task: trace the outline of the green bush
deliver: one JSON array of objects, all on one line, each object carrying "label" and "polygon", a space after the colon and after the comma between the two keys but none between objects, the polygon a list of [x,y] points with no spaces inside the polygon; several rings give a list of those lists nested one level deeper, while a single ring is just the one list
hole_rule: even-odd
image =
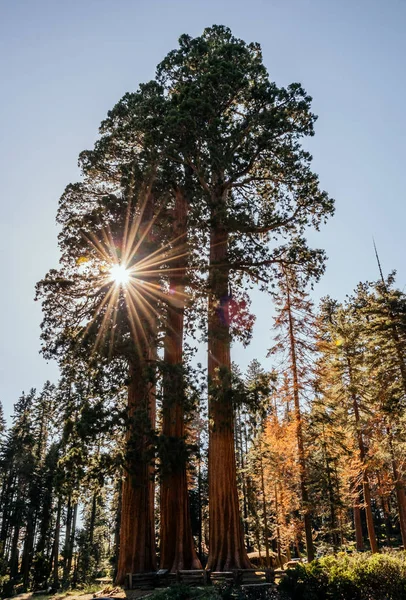
[{"label": "green bush", "polygon": [[350,557],[342,553],[336,557],[327,557],[314,561],[309,564],[300,564],[287,572],[286,576],[279,585],[279,589],[283,598],[297,600],[406,600],[406,553],[377,555],[357,554]]},{"label": "green bush", "polygon": [[249,591],[245,590],[239,586],[235,586],[224,583],[203,587],[190,587],[180,584],[174,585],[161,591],[156,592],[152,595],[153,600],[275,600],[278,596],[274,589],[265,589],[260,586],[256,589],[252,589]]}]

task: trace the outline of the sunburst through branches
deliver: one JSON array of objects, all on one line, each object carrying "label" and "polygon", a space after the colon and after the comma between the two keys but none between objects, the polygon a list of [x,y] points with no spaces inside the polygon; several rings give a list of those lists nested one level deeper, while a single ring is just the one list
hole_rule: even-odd
[{"label": "sunburst through branches", "polygon": [[120,228],[106,224],[97,228],[97,233],[81,233],[88,243],[90,256],[84,260],[83,278],[90,272],[97,275],[88,279],[95,292],[100,293],[101,298],[82,333],[84,338],[97,319],[101,318],[94,345],[94,350],[108,338],[109,354],[113,352],[115,336],[119,312],[125,308],[133,341],[139,348],[148,346],[148,334],[156,329],[156,324],[163,304],[172,303],[185,299],[186,294],[175,289],[169,291],[165,279],[177,277],[184,268],[177,267],[178,261],[187,255],[185,235],[178,236],[157,248],[151,231],[157,217],[153,217],[147,221],[145,214],[146,202],[135,216],[131,215],[131,207],[128,208],[124,226]]},{"label": "sunburst through branches", "polygon": [[110,269],[110,276],[112,280],[116,285],[125,287],[128,283],[130,278],[130,273],[126,266],[122,264],[114,264]]}]

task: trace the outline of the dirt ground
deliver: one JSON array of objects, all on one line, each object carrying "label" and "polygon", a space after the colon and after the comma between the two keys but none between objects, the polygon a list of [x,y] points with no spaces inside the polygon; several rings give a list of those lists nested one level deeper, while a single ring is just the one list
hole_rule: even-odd
[{"label": "dirt ground", "polygon": [[115,587],[111,596],[111,591],[102,594],[103,590],[93,593],[84,593],[79,590],[77,592],[71,591],[64,593],[59,593],[51,595],[42,595],[30,593],[27,593],[20,594],[4,600],[83,600],[96,600],[107,597],[118,600],[122,599],[135,600],[150,595],[152,591],[142,590],[125,590],[121,588],[119,590]]}]

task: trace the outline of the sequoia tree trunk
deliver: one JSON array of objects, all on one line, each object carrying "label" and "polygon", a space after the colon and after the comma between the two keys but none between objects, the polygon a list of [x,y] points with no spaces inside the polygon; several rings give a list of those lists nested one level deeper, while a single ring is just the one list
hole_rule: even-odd
[{"label": "sequoia tree trunk", "polygon": [[251,567],[244,545],[242,524],[240,514],[237,487],[234,435],[234,415],[232,398],[229,317],[228,301],[229,297],[229,277],[226,265],[228,257],[228,234],[221,224],[221,213],[226,198],[220,198],[212,215],[213,226],[210,238],[210,257],[208,337],[209,430],[209,518],[210,542],[207,568],[213,571],[225,571],[233,569],[242,569]]},{"label": "sequoia tree trunk", "polygon": [[151,279],[148,274],[148,257],[156,248],[151,231],[154,214],[154,198],[148,189],[137,232],[139,241],[137,253],[138,262],[142,271],[137,290],[137,306],[133,305],[131,289],[127,290],[132,334],[133,352],[129,358],[129,375],[127,411],[128,421],[126,437],[126,460],[122,491],[120,541],[116,580],[116,584],[123,584],[127,574],[148,572],[156,570],[156,557],[154,523],[154,484],[153,431],[155,427],[155,386],[151,369],[156,361],[156,302],[152,297],[145,279]]},{"label": "sequoia tree trunk", "polygon": [[124,584],[126,574],[148,572],[156,569],[156,560],[154,534],[154,499],[151,461],[148,453],[151,443],[148,429],[153,427],[155,419],[155,401],[146,373],[146,360],[134,360],[130,365],[130,379],[128,389],[128,409],[129,427],[127,433],[127,449],[126,472],[123,480],[119,555],[116,584]]},{"label": "sequoia tree trunk", "polygon": [[182,370],[185,293],[187,215],[187,204],[183,193],[178,189],[175,200],[175,211],[174,232],[179,244],[175,248],[176,256],[171,261],[171,272],[164,352],[165,370],[163,379],[162,432],[166,442],[166,453],[160,457],[162,472],[160,494],[161,519],[160,524],[161,550],[160,557],[160,567],[174,573],[179,570],[196,569],[202,568],[195,550],[191,524],[187,480],[187,458],[185,446],[185,391],[184,374]]}]

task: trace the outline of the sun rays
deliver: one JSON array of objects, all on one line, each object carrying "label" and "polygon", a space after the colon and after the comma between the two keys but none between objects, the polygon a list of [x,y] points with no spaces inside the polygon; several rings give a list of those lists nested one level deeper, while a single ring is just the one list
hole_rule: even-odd
[{"label": "sun rays", "polygon": [[148,197],[137,211],[128,206],[125,219],[121,227],[115,222],[103,224],[95,228],[97,232],[82,233],[89,247],[89,256],[78,261],[78,274],[82,268],[83,281],[86,281],[89,271],[97,275],[89,279],[89,284],[100,299],[96,304],[93,316],[82,331],[82,338],[86,337],[93,325],[98,321],[96,337],[94,343],[94,352],[102,343],[107,344],[109,355],[113,354],[119,318],[122,323],[124,309],[128,326],[128,332],[137,348],[147,351],[151,341],[151,336],[155,335],[163,304],[175,304],[186,299],[186,294],[177,290],[177,286],[170,286],[170,281],[184,274],[187,252],[186,235],[179,236],[164,244],[159,244],[154,237],[153,227],[158,215],[148,215]]},{"label": "sun rays", "polygon": [[117,263],[113,265],[110,269],[110,276],[112,280],[116,285],[125,287],[128,283],[130,278],[130,272],[125,265]]}]

